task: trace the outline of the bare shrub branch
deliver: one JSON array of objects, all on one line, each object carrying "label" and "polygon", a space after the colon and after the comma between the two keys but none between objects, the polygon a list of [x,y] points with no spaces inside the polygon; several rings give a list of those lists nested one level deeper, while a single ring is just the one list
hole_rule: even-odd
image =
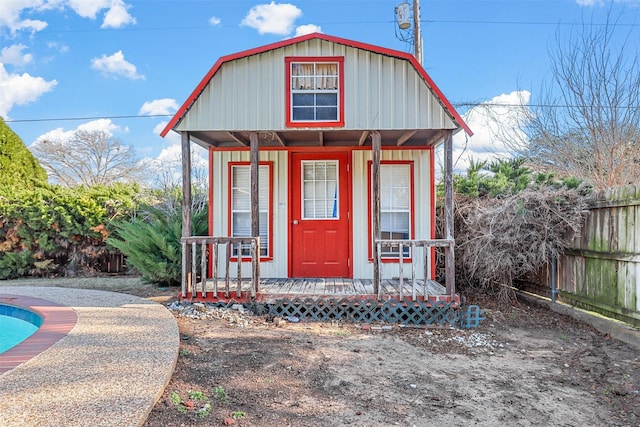
[{"label": "bare shrub branch", "polygon": [[576,190],[546,188],[540,189],[531,187],[514,195],[497,198],[474,198],[457,195],[456,206],[456,264],[458,284],[493,289],[503,298],[509,298],[509,293],[514,281],[530,272],[538,270],[550,260],[552,255],[557,255],[563,252],[575,235],[579,234],[587,212],[585,198]]}]

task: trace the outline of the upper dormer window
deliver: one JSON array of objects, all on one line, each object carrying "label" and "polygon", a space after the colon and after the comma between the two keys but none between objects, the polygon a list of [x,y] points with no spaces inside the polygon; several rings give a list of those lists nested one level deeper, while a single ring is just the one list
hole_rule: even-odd
[{"label": "upper dormer window", "polygon": [[331,57],[309,58],[286,58],[287,74],[287,125],[292,127],[301,126],[344,126],[343,103],[343,57]]}]

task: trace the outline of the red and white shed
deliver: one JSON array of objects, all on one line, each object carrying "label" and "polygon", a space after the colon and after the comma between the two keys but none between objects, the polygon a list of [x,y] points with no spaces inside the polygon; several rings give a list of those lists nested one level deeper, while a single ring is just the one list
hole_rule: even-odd
[{"label": "red and white shed", "polygon": [[[405,276],[425,285],[434,278],[433,246],[444,246],[446,257],[446,295],[454,297],[451,153],[452,135],[461,130],[472,132],[425,71],[411,54],[318,33],[314,33],[226,56],[215,63],[162,132],[162,137],[172,130],[182,134],[184,199],[183,208],[183,295],[197,293],[196,278],[200,274],[203,298],[207,294],[206,282],[215,276],[216,288],[219,272],[229,278],[253,277],[252,297],[260,293],[258,278],[279,280],[339,278],[373,284],[373,291],[358,292],[382,297],[381,283],[399,279],[402,288]],[[191,235],[190,156],[191,142],[209,150],[210,199],[209,236],[201,239]],[[445,143],[445,239],[435,239],[435,147]],[[205,244],[210,257],[201,264],[194,265],[198,244]],[[218,256],[218,244],[230,244],[224,256]]]}]

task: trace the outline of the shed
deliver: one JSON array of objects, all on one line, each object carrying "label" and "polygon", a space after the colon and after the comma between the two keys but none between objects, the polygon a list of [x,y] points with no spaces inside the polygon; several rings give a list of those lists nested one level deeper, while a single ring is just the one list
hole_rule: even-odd
[{"label": "shed", "polygon": [[[454,284],[454,247],[452,197],[452,135],[460,130],[472,135],[471,130],[412,54],[319,33],[313,33],[221,57],[215,63],[160,134],[165,137],[170,130],[181,133],[183,164],[183,297],[227,301],[234,292],[236,300],[275,300],[278,295],[316,297],[336,295],[362,298],[459,301]],[[191,236],[191,144],[198,144],[209,151],[209,236]],[[445,237],[435,239],[435,148],[444,143],[445,159]],[[434,280],[435,247],[444,247],[446,288]]]}]

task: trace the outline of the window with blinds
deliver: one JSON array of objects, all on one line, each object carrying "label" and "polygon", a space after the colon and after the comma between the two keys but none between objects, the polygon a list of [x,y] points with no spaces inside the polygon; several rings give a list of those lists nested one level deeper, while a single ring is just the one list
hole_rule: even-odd
[{"label": "window with blinds", "polygon": [[[230,196],[231,216],[230,220],[231,228],[231,236],[236,237],[251,237],[251,180],[250,165],[231,165]],[[267,257],[272,256],[269,252],[270,247],[269,243],[271,235],[270,224],[270,187],[271,165],[259,165],[259,213],[260,235],[260,257]],[[242,256],[250,256],[250,245],[243,246],[242,251]],[[234,247],[233,256],[238,257],[238,249]]]},{"label": "window with blinds", "polygon": [[[380,204],[381,210],[380,217],[381,239],[410,239],[411,213],[411,203],[410,166],[406,164],[382,164],[380,168]],[[381,252],[382,257],[399,257],[399,248],[393,248],[383,245]],[[406,258],[410,256],[408,247],[406,247],[403,254]]]},{"label": "window with blinds", "polygon": [[[401,239],[406,240],[411,239],[413,214],[412,209],[413,188],[412,181],[412,163],[406,162],[404,163],[381,163],[380,168],[380,221],[381,239]],[[381,257],[388,259],[399,258],[399,248],[382,245],[381,250]],[[403,257],[410,258],[410,247],[404,247]],[[371,225],[371,215],[369,221]]]}]

